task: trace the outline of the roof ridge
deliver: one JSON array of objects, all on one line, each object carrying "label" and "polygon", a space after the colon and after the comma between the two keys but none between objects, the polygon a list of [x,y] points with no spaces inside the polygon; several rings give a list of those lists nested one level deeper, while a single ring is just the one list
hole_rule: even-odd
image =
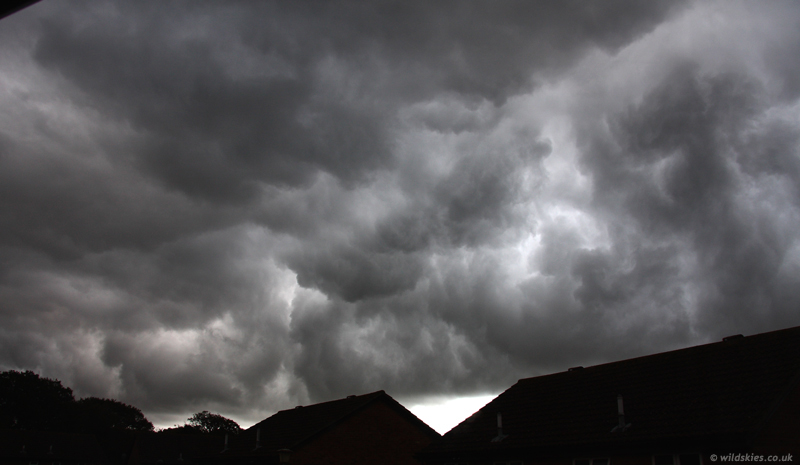
[{"label": "roof ridge", "polygon": [[[271,436],[277,431],[282,437],[280,447],[287,448],[295,448],[309,441],[337,425],[380,398],[389,398],[385,391],[381,390],[363,394],[349,396],[308,405],[301,405],[279,411],[246,429],[242,438],[258,434],[258,430]],[[293,425],[289,430],[285,429],[287,424]]]},{"label": "roof ridge", "polygon": [[[609,361],[601,363],[595,365],[581,366],[581,370],[593,370],[598,368],[616,364],[620,364],[652,357],[668,356],[680,352],[701,350],[710,346],[735,343],[750,343],[744,341],[751,341],[755,338],[759,338],[763,336],[771,336],[777,333],[797,331],[800,332],[800,325],[794,327],[786,328],[739,337],[729,340],[720,339],[722,340],[708,342],[701,344],[684,347],[661,352],[657,352],[633,357],[625,359]],[[558,371],[550,373],[521,378],[517,382],[521,382],[534,379],[559,375],[575,370],[568,369],[563,371]]]},{"label": "roof ridge", "polygon": [[385,394],[384,390],[377,391],[365,394],[344,397],[307,405],[301,405],[276,411],[275,413],[245,429],[244,431],[248,431],[257,429],[262,424],[268,421],[277,415],[286,412],[291,412],[297,409],[317,408],[331,404],[345,401],[354,397],[359,398],[364,398],[370,396],[377,396],[381,394]]}]

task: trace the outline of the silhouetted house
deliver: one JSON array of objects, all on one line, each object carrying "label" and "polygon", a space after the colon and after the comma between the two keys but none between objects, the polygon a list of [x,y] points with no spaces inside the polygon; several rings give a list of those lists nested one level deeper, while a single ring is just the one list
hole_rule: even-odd
[{"label": "silhouetted house", "polygon": [[5,465],[99,465],[107,463],[104,454],[94,435],[62,433],[58,432],[35,431],[11,429],[0,430],[0,464]]},{"label": "silhouetted house", "polygon": [[4,18],[13,14],[19,11],[40,1],[41,0],[4,0],[0,5],[0,19]]},{"label": "silhouetted house", "polygon": [[288,463],[297,464],[398,464],[417,464],[414,455],[441,436],[383,391],[373,393],[281,411],[237,435],[229,435],[227,447],[206,459],[206,463],[243,465],[250,464]]},{"label": "silhouetted house", "polygon": [[729,454],[748,453],[781,459],[800,451],[800,331],[800,327],[745,337],[735,335],[720,342],[663,353],[521,380],[417,456],[427,464],[528,464],[537,463],[583,465],[671,465],[710,464],[714,461],[736,461]]}]

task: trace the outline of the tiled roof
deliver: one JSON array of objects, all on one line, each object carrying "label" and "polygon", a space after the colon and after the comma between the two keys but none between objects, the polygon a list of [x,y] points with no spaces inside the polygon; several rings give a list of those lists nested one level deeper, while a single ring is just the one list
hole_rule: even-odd
[{"label": "tiled roof", "polygon": [[[431,457],[457,456],[461,452],[473,456],[480,451],[541,450],[596,445],[629,447],[638,444],[651,444],[667,440],[701,444],[744,441],[752,436],[790,388],[796,388],[800,371],[800,327],[745,337],[731,338],[720,342],[521,380],[428,448],[424,455]],[[618,423],[617,395],[623,396],[625,423],[632,425],[623,432],[611,432]],[[498,435],[497,412],[502,414],[503,434],[508,436],[498,442],[491,442]]]},{"label": "tiled roof", "polygon": [[[384,402],[413,423],[417,423],[422,430],[429,430],[432,437],[439,437],[437,433],[383,391],[370,393],[306,406],[300,406],[278,412],[272,416],[256,424],[234,437],[230,437],[228,456],[245,456],[273,454],[280,449],[296,449],[306,442],[338,424],[342,421],[374,402]],[[260,447],[256,449],[256,435],[260,435]]]}]

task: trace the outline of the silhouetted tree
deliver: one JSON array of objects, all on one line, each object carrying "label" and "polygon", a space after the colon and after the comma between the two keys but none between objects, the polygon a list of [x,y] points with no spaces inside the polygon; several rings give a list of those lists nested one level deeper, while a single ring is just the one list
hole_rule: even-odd
[{"label": "silhouetted tree", "polygon": [[90,397],[75,401],[72,389],[62,386],[60,381],[41,377],[32,371],[19,372],[12,370],[0,373],[0,428],[9,428],[52,431],[79,431],[97,433],[114,430],[153,431],[153,426],[139,409],[115,400]]},{"label": "silhouetted tree", "polygon": [[222,432],[226,432],[237,433],[241,431],[240,426],[234,421],[218,414],[211,413],[207,411],[203,411],[194,414],[187,421],[188,425],[205,433]]},{"label": "silhouetted tree", "polygon": [[164,428],[157,431],[162,434],[164,433],[169,434],[196,434],[198,435],[205,434],[200,428],[187,424],[179,426],[176,425],[170,428]]},{"label": "silhouetted tree", "polygon": [[37,374],[31,371],[20,372],[12,370],[0,373],[0,428],[37,429],[35,430],[65,431],[69,429],[72,423],[74,397],[71,389],[63,386],[60,381],[41,377]]},{"label": "silhouetted tree", "polygon": [[147,420],[141,410],[133,406],[111,399],[106,399],[94,397],[88,397],[76,402],[76,419],[81,430],[88,432],[97,432],[114,429],[119,430],[148,431],[153,431],[154,427],[151,422]]}]

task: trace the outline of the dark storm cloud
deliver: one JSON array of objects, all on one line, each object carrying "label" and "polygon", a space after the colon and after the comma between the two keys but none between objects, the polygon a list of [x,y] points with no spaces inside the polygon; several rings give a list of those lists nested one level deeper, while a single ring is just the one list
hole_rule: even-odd
[{"label": "dark storm cloud", "polygon": [[[219,200],[240,201],[255,195],[259,181],[284,185],[306,184],[314,169],[325,168],[346,179],[357,176],[360,170],[379,166],[386,157],[386,148],[381,146],[380,129],[371,118],[336,102],[312,102],[313,78],[302,64],[290,63],[289,75],[237,76],[237,63],[226,65],[220,56],[229,50],[215,50],[214,36],[203,30],[200,37],[180,37],[181,28],[194,28],[190,21],[208,21],[214,12],[200,6],[185,5],[186,11],[160,11],[123,4],[119,10],[87,25],[75,20],[49,19],[44,21],[34,56],[43,66],[56,70],[119,118],[127,121],[145,135],[139,161],[145,169],[168,184],[190,195]],[[219,22],[224,30],[236,25]],[[325,113],[326,119],[315,116],[317,112]]]},{"label": "dark storm cloud", "polygon": [[[296,371],[313,397],[328,398],[339,396],[344,392],[363,392],[389,385],[405,395],[424,395],[433,392],[469,393],[493,384],[511,381],[513,377],[508,375],[510,367],[502,353],[489,346],[483,345],[481,336],[474,340],[455,325],[442,318],[440,312],[453,310],[460,296],[442,294],[455,289],[442,289],[442,283],[433,283],[425,286],[424,292],[413,292],[387,299],[377,305],[368,301],[360,304],[332,303],[327,307],[304,305],[297,307],[292,325],[292,337],[305,342],[296,361]],[[450,308],[430,308],[432,304],[446,305]],[[469,312],[470,308],[459,308],[462,313]],[[468,319],[467,314],[462,314],[461,319]]]},{"label": "dark storm cloud", "polygon": [[[534,187],[539,180],[541,159],[549,154],[551,150],[550,142],[546,140],[538,140],[528,134],[514,134],[515,144],[495,146],[489,153],[476,153],[459,161],[449,176],[436,187],[437,204],[444,206],[443,218],[444,227],[448,230],[451,241],[456,244],[478,245],[490,238],[497,238],[502,232],[515,226],[514,209],[516,203],[524,196],[523,189]],[[533,170],[534,179],[526,179],[521,176],[529,166]]]},{"label": "dark storm cloud", "polygon": [[407,399],[445,393],[467,394],[504,389],[517,378],[712,340],[731,333],[750,333],[799,324],[800,230],[797,96],[798,8],[793,3],[637,2],[225,2],[42,2],[0,22],[0,89],[0,238],[0,368],[32,368],[70,383],[80,395],[111,396],[136,405],[165,425],[198,411],[213,408],[248,423],[278,408],[380,389]]},{"label": "dark storm cloud", "polygon": [[437,181],[430,191],[389,215],[363,237],[349,237],[344,245],[332,246],[328,239],[321,244],[303,243],[300,249],[287,255],[286,263],[296,273],[301,286],[319,289],[330,296],[337,296],[348,302],[379,296],[389,296],[413,289],[424,275],[428,254],[420,252],[445,247],[478,246],[503,240],[503,233],[519,226],[524,220],[517,204],[525,189],[537,179],[524,179],[522,174],[531,171],[536,177],[540,176],[540,160],[550,153],[549,142],[539,140],[527,133],[515,134],[514,143],[497,143],[492,139],[488,144],[459,148],[465,155],[456,162],[450,173]]},{"label": "dark storm cloud", "polygon": [[494,3],[449,1],[430,4],[422,2],[391,2],[381,1],[365,7],[357,2],[307,3],[297,10],[286,12],[291,16],[302,14],[304,20],[320,28],[319,32],[322,42],[349,59],[362,60],[371,53],[377,53],[381,64],[394,61],[407,72],[395,77],[402,91],[410,94],[412,99],[447,90],[470,95],[477,95],[499,103],[528,85],[531,73],[539,70],[544,74],[564,66],[587,47],[598,46],[612,49],[626,44],[631,37],[646,31],[657,23],[672,9],[680,4],[675,2],[651,2],[647,4],[624,2],[608,2],[602,7],[578,1],[551,3],[515,1]]},{"label": "dark storm cloud", "polygon": [[[563,66],[589,45],[615,47],[648,28],[669,9],[666,1],[633,7],[628,3],[611,4],[601,10],[581,2],[551,6],[529,3],[482,4],[457,2],[453,4],[381,3],[372,6],[344,3],[261,6],[245,14],[238,5],[174,4],[169,6],[122,4],[105,7],[89,4],[70,5],[70,13],[44,18],[33,57],[45,67],[57,71],[113,114],[146,135],[139,156],[144,168],[171,186],[192,195],[221,200],[242,200],[256,194],[259,182],[293,186],[306,183],[316,170],[323,169],[350,183],[368,170],[387,165],[390,157],[380,119],[384,111],[368,100],[381,97],[375,93],[398,93],[397,98],[424,98],[446,90],[478,95],[498,102],[527,84],[531,72]],[[275,65],[265,73],[240,76],[246,60],[260,60]],[[285,16],[288,37],[277,37],[257,21],[262,18],[279,24]],[[387,90],[370,83],[376,78],[389,81]],[[348,76],[337,76],[339,66],[347,69]],[[82,15],[96,15],[97,21],[86,21]],[[243,61],[228,62],[239,52]],[[411,73],[394,73],[407,66]]]},{"label": "dark storm cloud", "polygon": [[[732,74],[705,75],[695,66],[679,66],[638,105],[610,119],[610,140],[599,141],[586,148],[584,163],[588,164],[596,182],[595,202],[616,216],[628,219],[652,240],[685,245],[696,263],[693,273],[702,277],[702,288],[697,295],[697,326],[718,336],[746,325],[758,330],[789,325],[796,317],[796,286],[789,283],[800,279],[796,269],[784,267],[794,259],[791,249],[797,241],[796,232],[786,228],[784,214],[796,215],[798,207],[797,187],[798,129],[764,118],[773,104],[760,84],[747,76]],[[613,289],[606,286],[587,290],[587,295],[603,299]],[[753,321],[753,311],[770,308],[763,317]],[[637,265],[646,250],[631,255]],[[578,264],[577,271],[584,275],[589,264]],[[777,172],[776,165],[786,168]]]},{"label": "dark storm cloud", "polygon": [[352,247],[348,247],[343,250],[336,250],[320,252],[309,248],[302,252],[303,256],[296,256],[289,259],[289,266],[298,273],[298,284],[304,287],[316,288],[330,295],[340,296],[346,301],[353,302],[369,297],[391,295],[413,287],[421,271],[420,260],[412,255],[401,253],[384,254],[358,250]]}]

